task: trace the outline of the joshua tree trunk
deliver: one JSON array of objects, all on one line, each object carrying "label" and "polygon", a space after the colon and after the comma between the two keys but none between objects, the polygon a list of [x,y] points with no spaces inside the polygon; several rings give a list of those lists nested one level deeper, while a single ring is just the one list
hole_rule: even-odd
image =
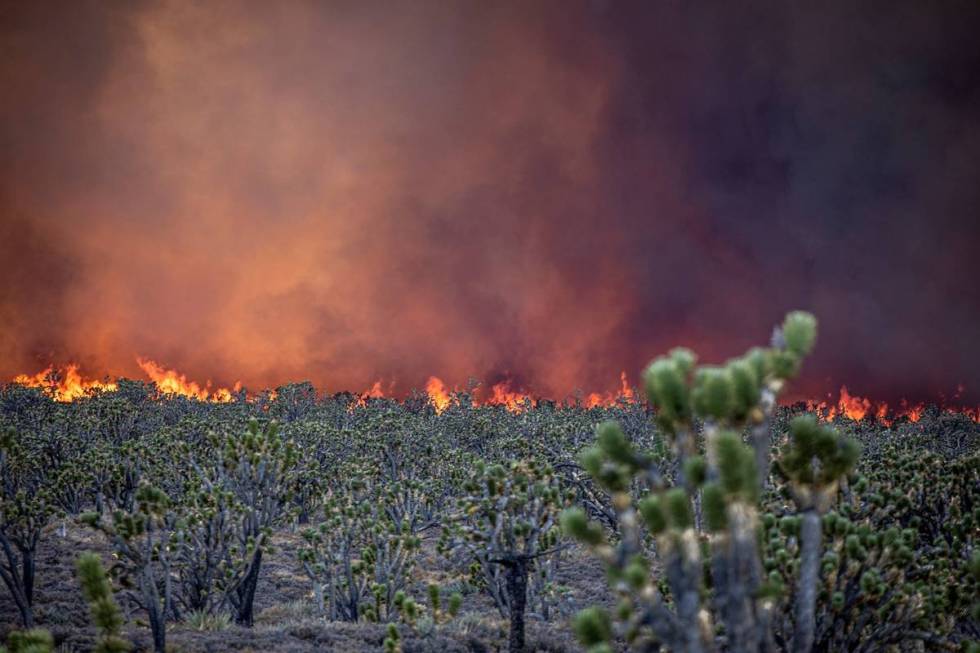
[{"label": "joshua tree trunk", "polygon": [[34,551],[28,548],[13,544],[7,537],[0,534],[0,541],[7,561],[6,565],[0,564],[0,575],[10,591],[21,617],[22,626],[26,629],[33,628],[34,622],[32,605],[35,570]]},{"label": "joshua tree trunk", "polygon": [[155,579],[150,569],[144,569],[140,576],[140,589],[150,625],[155,653],[165,653],[166,647],[165,639],[166,633],[165,618],[162,610],[160,598]]},{"label": "joshua tree trunk", "polygon": [[762,392],[762,398],[760,404],[763,414],[763,420],[752,427],[750,441],[755,453],[756,466],[760,490],[765,490],[769,484],[770,452],[771,446],[770,419],[775,406],[775,397],[773,392],[766,387]]},{"label": "joshua tree trunk", "polygon": [[527,593],[528,560],[520,555],[504,563],[506,571],[506,582],[509,601],[510,622],[509,629],[509,653],[523,653],[525,649],[525,616]]},{"label": "joshua tree trunk", "polygon": [[260,548],[255,552],[255,557],[247,575],[243,580],[241,585],[236,591],[238,599],[236,622],[247,627],[252,627],[254,622],[253,609],[254,599],[258,578],[262,555],[262,549]]},{"label": "joshua tree trunk", "polygon": [[819,574],[822,538],[821,519],[816,510],[811,507],[801,513],[801,563],[795,610],[795,627],[793,645],[793,650],[802,653],[809,653],[813,647],[815,628],[815,608]]}]

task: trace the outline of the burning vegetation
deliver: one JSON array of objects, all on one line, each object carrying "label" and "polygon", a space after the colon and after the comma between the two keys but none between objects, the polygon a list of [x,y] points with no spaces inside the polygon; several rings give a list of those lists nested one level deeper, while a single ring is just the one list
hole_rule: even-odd
[{"label": "burning vegetation", "polygon": [[[924,402],[912,403],[902,399],[894,409],[886,402],[879,402],[850,393],[846,386],[841,386],[838,400],[807,400],[801,404],[825,423],[840,419],[860,422],[869,418],[889,427],[898,420],[919,421],[928,407]],[[513,388],[508,380],[495,383],[486,390],[474,382],[468,387],[450,386],[437,376],[430,376],[424,386],[424,395],[438,413],[464,400],[475,406],[503,406],[513,413],[537,406],[543,399],[528,391]],[[225,403],[240,397],[246,400],[259,395],[248,395],[240,381],[230,387],[214,387],[210,380],[202,383],[191,380],[177,370],[168,368],[151,359],[140,357],[136,361],[147,378],[161,395],[182,397],[203,401]],[[70,402],[99,393],[117,391],[119,382],[108,379],[83,378],[76,363],[70,363],[60,368],[50,366],[35,374],[21,374],[14,377],[11,383],[41,389],[58,402]],[[577,393],[566,398],[560,403],[592,408],[613,406],[622,402],[633,402],[638,400],[625,371],[620,374],[620,388],[604,392]],[[397,398],[393,382],[386,384],[379,379],[357,395],[356,405],[363,406],[371,399]],[[958,405],[953,402],[939,401],[936,408],[943,412],[962,414],[980,423],[980,406],[974,407]]]}]

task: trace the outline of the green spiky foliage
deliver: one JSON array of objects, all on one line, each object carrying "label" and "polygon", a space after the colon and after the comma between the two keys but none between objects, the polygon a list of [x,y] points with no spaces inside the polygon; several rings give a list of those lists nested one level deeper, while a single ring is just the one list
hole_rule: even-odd
[{"label": "green spiky foliage", "polygon": [[275,389],[275,397],[269,404],[269,415],[283,423],[290,423],[301,419],[315,408],[316,402],[316,388],[309,382],[302,382],[280,386]]},{"label": "green spiky foliage", "polygon": [[76,567],[78,578],[85,598],[89,605],[91,614],[99,633],[93,653],[123,653],[130,650],[130,644],[121,638],[121,630],[123,623],[123,618],[113,596],[110,583],[98,555],[91,553],[83,553],[77,560]]},{"label": "green spiky foliage", "polygon": [[[525,650],[524,618],[528,600],[529,577],[541,575],[541,566],[560,551],[558,516],[566,501],[559,480],[550,466],[531,459],[513,463],[508,466],[475,461],[470,477],[462,488],[466,494],[459,499],[456,512],[444,530],[440,548],[443,552],[462,551],[470,561],[472,573],[478,583],[490,594],[502,615],[510,620],[509,650],[514,653]],[[544,597],[531,595],[531,601]]]},{"label": "green spiky foliage", "polygon": [[294,442],[280,435],[278,422],[250,419],[244,432],[211,436],[211,450],[220,455],[198,456],[192,449],[188,455],[193,469],[197,472],[190,482],[183,511],[174,532],[180,564],[178,570],[187,609],[213,611],[216,606],[230,605],[237,623],[251,628],[254,620],[254,599],[264,553],[272,550],[272,530],[290,519],[290,506],[298,457]]},{"label": "green spiky foliage", "polygon": [[104,520],[102,515],[93,512],[82,515],[82,522],[104,534],[113,550],[115,561],[108,571],[124,590],[128,599],[146,614],[150,626],[155,653],[163,653],[166,649],[166,617],[173,612],[173,598],[168,580],[171,572],[172,560],[167,522],[171,515],[171,500],[162,490],[144,484],[136,492],[134,509],[130,512],[119,510],[114,511],[109,521]]},{"label": "green spiky foliage", "polygon": [[352,467],[343,474],[345,481],[339,484],[323,499],[322,520],[318,526],[303,530],[304,546],[300,549],[299,558],[305,572],[313,584],[313,591],[318,610],[331,620],[354,621],[393,621],[404,611],[403,596],[411,572],[415,565],[421,541],[411,530],[407,522],[394,522],[383,504],[384,490],[373,485],[369,475]]},{"label": "green spiky foliage", "polygon": [[135,495],[143,478],[148,462],[154,460],[159,451],[149,446],[150,442],[142,440],[116,444],[106,440],[99,440],[86,454],[86,459],[83,464],[85,468],[92,470],[92,483],[96,512],[111,512],[115,510],[132,510],[135,503]]},{"label": "green spiky foliage", "polygon": [[[770,423],[778,394],[816,342],[816,322],[808,313],[794,312],[775,330],[770,348],[756,348],[722,366],[697,366],[694,352],[678,348],[652,362],[644,374],[645,390],[656,411],[656,422],[668,435],[678,467],[677,485],[670,487],[655,455],[637,449],[616,423],[604,424],[598,428],[596,446],[583,452],[580,463],[611,496],[619,538],[611,539],[579,509],[565,512],[563,528],[591,547],[606,564],[612,585],[621,601],[616,614],[619,631],[636,650],[657,650],[664,645],[671,650],[698,653],[716,649],[716,628],[723,629],[725,645],[732,651],[759,651],[771,646],[771,608],[766,599],[757,534],[760,495],[767,484],[770,459]],[[655,577],[645,543],[652,536],[656,541],[656,556],[663,578]],[[599,642],[594,633],[611,631],[585,627],[588,646],[604,646],[608,637]],[[747,433],[749,444],[743,443],[742,432]],[[595,623],[595,614],[582,623]]]},{"label": "green spiky foliage", "polygon": [[383,650],[387,653],[401,653],[403,649],[401,646],[401,638],[396,624],[392,623],[387,625],[386,636],[383,642]]},{"label": "green spiky foliage", "polygon": [[6,647],[0,645],[0,653],[52,653],[55,651],[53,638],[49,631],[39,628],[34,628],[24,631],[13,631],[8,635]]},{"label": "green spiky foliage", "polygon": [[822,519],[836,501],[839,485],[853,469],[861,452],[855,440],[840,437],[832,427],[819,424],[814,416],[801,416],[791,421],[789,439],[779,459],[778,468],[787,481],[786,488],[795,504],[799,522],[800,562],[797,584],[793,646],[796,650],[811,651],[816,635],[816,607],[819,579],[820,560],[823,553]]},{"label": "green spiky foliage", "polygon": [[461,593],[457,591],[450,594],[445,601],[442,597],[443,592],[441,587],[434,583],[428,583],[427,589],[429,604],[428,606],[433,624],[436,625],[448,622],[457,616],[464,600]]},{"label": "green spiky foliage", "polygon": [[451,503],[453,491],[453,475],[445,472],[447,467],[458,463],[458,457],[447,451],[436,454],[439,443],[439,435],[418,430],[416,425],[406,421],[396,407],[385,403],[374,416],[363,424],[370,436],[354,438],[354,452],[363,461],[371,461],[364,470],[370,477],[372,484],[381,492],[380,501],[392,522],[405,524],[413,535],[419,535],[438,526],[439,516]]},{"label": "green spiky foliage", "polygon": [[12,428],[0,430],[0,550],[0,575],[20,614],[22,626],[28,630],[34,626],[33,604],[36,569],[36,551],[44,528],[50,520],[54,512],[51,499],[53,484],[49,477],[49,467],[41,455],[39,443],[33,438],[22,437]]},{"label": "green spiky foliage", "polygon": [[[859,465],[860,476],[845,486],[838,501],[820,518],[825,547],[820,559],[814,642],[814,650],[882,650],[901,644],[950,649],[980,634],[980,616],[976,610],[980,577],[977,538],[980,515],[980,457],[976,453],[952,459],[918,448],[906,440],[881,447],[874,458]],[[766,569],[776,582],[792,589],[803,563],[802,519],[782,522],[772,517],[766,520]],[[789,624],[783,623],[783,637],[788,638]]]}]

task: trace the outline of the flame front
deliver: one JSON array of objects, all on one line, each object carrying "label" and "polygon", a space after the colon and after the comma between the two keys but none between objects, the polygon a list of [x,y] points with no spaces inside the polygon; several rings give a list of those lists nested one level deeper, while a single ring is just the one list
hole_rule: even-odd
[{"label": "flame front", "polygon": [[[834,404],[823,401],[806,401],[807,410],[816,414],[824,421],[832,421],[838,417],[860,422],[870,414],[877,421],[889,426],[899,419],[904,418],[913,423],[917,422],[923,417],[926,407],[924,403],[911,404],[905,400],[901,401],[898,410],[892,411],[887,402],[873,402],[867,398],[851,394],[845,386],[841,386],[838,402]],[[950,413],[962,414],[980,423],[980,408],[945,406],[943,410]]]},{"label": "flame front", "polygon": [[519,412],[529,406],[533,406],[537,405],[537,400],[527,394],[517,391],[510,390],[510,383],[505,381],[492,386],[491,391],[491,396],[484,402],[488,405],[496,405],[503,406],[512,412]]},{"label": "flame front", "polygon": [[115,391],[118,385],[114,382],[83,379],[78,371],[78,365],[71,363],[66,366],[63,374],[57,374],[51,366],[32,376],[22,374],[15,377],[13,382],[24,386],[42,388],[56,400],[62,402],[69,402],[79,398],[85,397],[97,392]]},{"label": "flame front", "polygon": [[620,377],[621,386],[618,394],[610,392],[603,394],[593,392],[589,394],[582,400],[586,408],[592,408],[617,405],[620,401],[628,403],[634,401],[635,397],[633,388],[629,385],[626,372],[622,371]]},{"label": "flame front", "polygon": [[209,380],[203,387],[196,382],[190,381],[183,375],[174,370],[167,369],[150,359],[138,358],[137,362],[146,375],[152,380],[161,393],[182,396],[203,401],[225,403],[233,401],[233,392],[240,391],[241,383],[236,383],[234,389],[222,388],[211,390],[211,384]]},{"label": "flame front", "polygon": [[[852,394],[846,386],[841,386],[837,402],[806,400],[806,409],[825,421],[840,419],[859,421],[871,418],[887,426],[902,418],[914,423],[924,417],[925,403],[912,404],[902,399],[897,410],[891,410],[888,404]],[[103,392],[118,390],[118,383],[105,379],[84,379],[76,363],[69,363],[61,371],[51,366],[33,375],[21,374],[12,379],[12,383],[42,389],[58,402],[69,402]],[[231,388],[213,388],[210,381],[200,384],[173,369],[168,369],[149,358],[138,358],[137,363],[161,394],[187,397],[196,400],[223,403],[234,401],[242,386],[239,381]],[[539,405],[540,398],[526,391],[514,389],[511,381],[502,381],[481,392],[477,390],[471,400],[473,406],[500,406],[515,414]],[[593,392],[586,395],[579,401],[567,400],[566,405],[580,405],[588,409],[613,406],[638,400],[624,370],[620,375],[620,390],[601,393]],[[460,389],[450,387],[438,377],[430,376],[425,385],[426,398],[438,414],[460,401]],[[350,409],[366,406],[369,400],[391,396],[395,381],[390,382],[386,391],[384,384],[379,380],[355,397]],[[941,410],[965,415],[980,423],[980,407],[951,407],[947,405]],[[276,391],[268,391],[268,401],[275,401]],[[959,388],[955,400],[963,389]]]},{"label": "flame front", "polygon": [[[866,398],[851,395],[848,391],[846,386],[842,386],[840,390],[840,397],[838,405],[842,414],[855,421],[861,421],[870,410],[872,406],[871,402]],[[887,404],[884,409],[887,411]]]}]

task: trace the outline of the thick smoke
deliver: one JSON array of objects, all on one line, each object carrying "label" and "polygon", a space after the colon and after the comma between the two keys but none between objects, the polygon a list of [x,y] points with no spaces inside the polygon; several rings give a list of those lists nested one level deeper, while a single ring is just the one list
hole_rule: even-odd
[{"label": "thick smoke", "polygon": [[697,347],[708,360],[722,360],[759,341],[788,308],[810,308],[822,321],[821,341],[801,389],[819,395],[846,383],[853,391],[881,398],[931,399],[964,384],[964,401],[980,399],[978,264],[980,136],[980,9],[976,3],[702,3],[540,2],[536,3],[176,2],[15,3],[0,9],[0,140],[0,379],[70,358],[90,374],[141,376],[134,358],[148,356],[199,378],[258,387],[307,378],[327,390],[362,389],[379,377],[404,392],[436,374],[451,384],[507,378],[548,396],[616,386],[620,369],[632,376],[653,355],[678,342]]}]

